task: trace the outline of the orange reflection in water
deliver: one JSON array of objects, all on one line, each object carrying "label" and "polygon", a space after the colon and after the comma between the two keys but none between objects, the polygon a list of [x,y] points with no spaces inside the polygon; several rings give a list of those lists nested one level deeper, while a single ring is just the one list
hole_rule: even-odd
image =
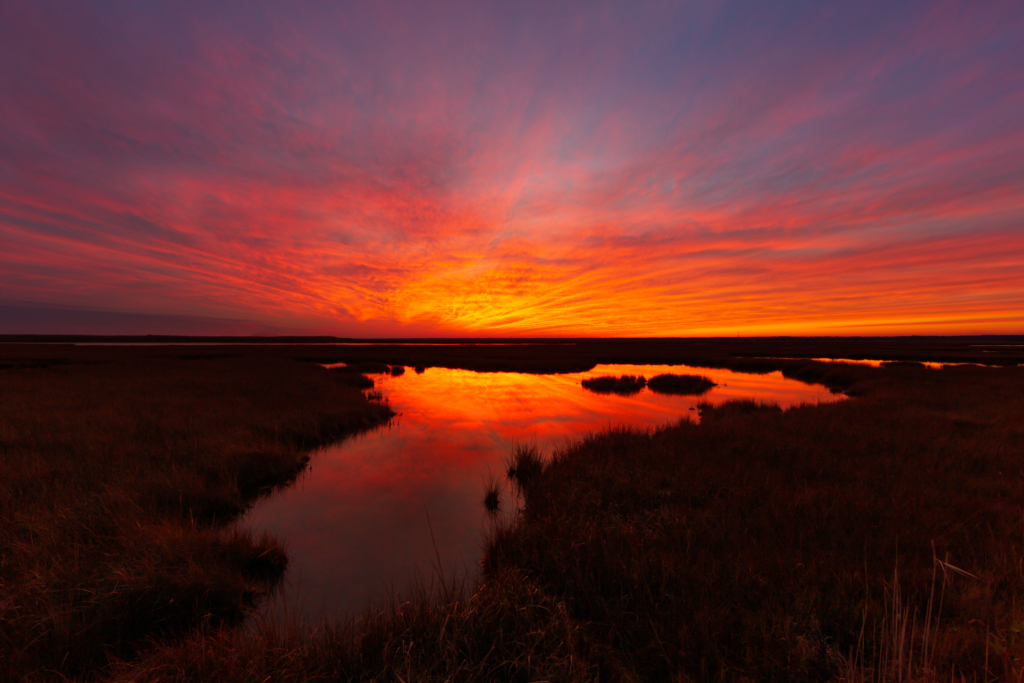
[{"label": "orange reflection in water", "polygon": [[[811,360],[820,362],[841,363],[845,363],[859,365],[865,365],[873,367],[881,367],[887,363],[898,362],[896,361],[890,361],[866,359],[854,359],[812,358]],[[911,361],[932,369],[939,369],[945,366],[972,365],[977,365],[977,363],[963,362],[945,362],[923,361]]]},{"label": "orange reflection in water", "polygon": [[[779,372],[761,375],[679,366],[606,365],[584,373],[545,375],[490,373],[431,368],[420,374],[373,376],[398,416],[390,425],[319,451],[298,483],[260,503],[246,516],[245,524],[283,540],[292,558],[286,588],[276,605],[312,619],[363,607],[369,599],[393,589],[403,591],[418,571],[430,576],[439,562],[444,573],[475,570],[488,520],[481,501],[488,477],[503,480],[503,460],[516,442],[536,443],[545,454],[583,434],[622,424],[645,428],[684,419],[698,420],[693,407],[702,402],[720,403],[728,399],[751,398],[786,406],[838,399],[824,388],[783,378]],[[646,389],[632,396],[596,394],[581,387],[582,379],[604,375],[641,374],[649,378],[662,373],[703,374],[719,385],[700,397],[661,395]],[[507,486],[502,495],[506,515],[511,507]]]}]

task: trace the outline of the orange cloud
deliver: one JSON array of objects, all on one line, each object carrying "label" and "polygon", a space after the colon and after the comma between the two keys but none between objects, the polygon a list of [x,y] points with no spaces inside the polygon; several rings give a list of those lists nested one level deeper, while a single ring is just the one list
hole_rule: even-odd
[{"label": "orange cloud", "polygon": [[634,335],[1024,332],[1024,57],[1011,46],[1024,28],[1024,10],[1010,2],[971,8],[924,3],[919,7],[830,4],[806,7],[680,9],[672,3],[598,12],[573,4],[548,12],[483,3],[431,11],[383,6],[283,10],[258,4],[193,13],[180,8],[55,8],[42,3],[12,3],[0,19],[0,90],[0,303],[248,320],[277,329],[363,335]]}]

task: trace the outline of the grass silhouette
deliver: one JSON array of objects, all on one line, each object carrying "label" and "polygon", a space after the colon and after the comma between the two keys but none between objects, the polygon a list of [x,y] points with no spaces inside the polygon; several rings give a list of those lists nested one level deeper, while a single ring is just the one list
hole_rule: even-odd
[{"label": "grass silhouette", "polygon": [[346,385],[361,389],[372,389],[375,385],[374,381],[354,369],[350,366],[343,366],[332,369],[337,375],[340,382]]},{"label": "grass silhouette", "polygon": [[543,461],[539,450],[535,444],[526,445],[518,444],[513,447],[511,454],[505,462],[506,475],[511,484],[521,491],[527,490],[532,482],[539,476],[543,468]]},{"label": "grass silhouette", "polygon": [[647,385],[650,390],[658,393],[680,395],[698,395],[706,392],[717,385],[706,377],[694,375],[660,374],[648,380]]},{"label": "grass silhouette", "polygon": [[488,513],[494,514],[500,511],[501,507],[500,485],[496,480],[492,479],[486,484],[483,501],[485,509]]},{"label": "grass silhouette", "polygon": [[642,376],[623,375],[619,377],[607,376],[584,379],[581,383],[584,388],[596,393],[612,393],[622,395],[631,395],[637,393],[643,389],[646,384],[646,379]]}]

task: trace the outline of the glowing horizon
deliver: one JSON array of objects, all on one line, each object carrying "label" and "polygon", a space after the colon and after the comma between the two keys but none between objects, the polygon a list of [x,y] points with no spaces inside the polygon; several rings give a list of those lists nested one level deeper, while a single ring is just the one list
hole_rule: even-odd
[{"label": "glowing horizon", "polygon": [[1024,13],[1021,3],[779,3],[766,8],[746,3],[592,5],[375,3],[371,6],[180,3],[164,6],[11,2],[0,14],[0,305],[192,317],[198,335],[204,318],[234,320],[277,331],[366,336],[674,336],[1024,333]]}]

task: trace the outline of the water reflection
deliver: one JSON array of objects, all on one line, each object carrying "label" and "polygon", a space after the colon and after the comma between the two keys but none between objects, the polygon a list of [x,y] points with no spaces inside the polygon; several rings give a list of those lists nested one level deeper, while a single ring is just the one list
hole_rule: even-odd
[{"label": "water reflection", "polygon": [[[360,608],[376,594],[405,589],[416,571],[435,572],[439,557],[444,575],[476,568],[487,518],[482,501],[488,477],[502,478],[502,461],[516,441],[536,443],[545,453],[582,434],[616,425],[647,427],[699,416],[691,409],[702,401],[716,403],[735,398],[751,398],[786,406],[838,399],[824,388],[783,378],[779,372],[756,375],[681,366],[605,365],[584,373],[549,375],[490,373],[430,368],[421,374],[372,375],[398,416],[389,426],[319,451],[300,481],[255,506],[244,523],[282,538],[292,558],[286,588],[273,609],[286,605],[289,610],[312,619]],[[595,394],[582,388],[581,380],[602,375],[655,375],[664,373],[705,375],[718,385],[700,397],[658,394],[646,389],[634,395]],[[508,512],[508,488],[503,493],[503,508]]]},{"label": "water reflection", "polygon": [[[827,363],[842,363],[858,365],[864,365],[879,368],[886,364],[899,363],[900,361],[865,359],[823,358],[812,358],[808,360]],[[945,366],[972,365],[977,365],[977,363],[965,362],[950,362],[918,361],[910,361],[931,369],[940,369]],[[801,358],[783,358],[780,360],[806,360]]]}]

